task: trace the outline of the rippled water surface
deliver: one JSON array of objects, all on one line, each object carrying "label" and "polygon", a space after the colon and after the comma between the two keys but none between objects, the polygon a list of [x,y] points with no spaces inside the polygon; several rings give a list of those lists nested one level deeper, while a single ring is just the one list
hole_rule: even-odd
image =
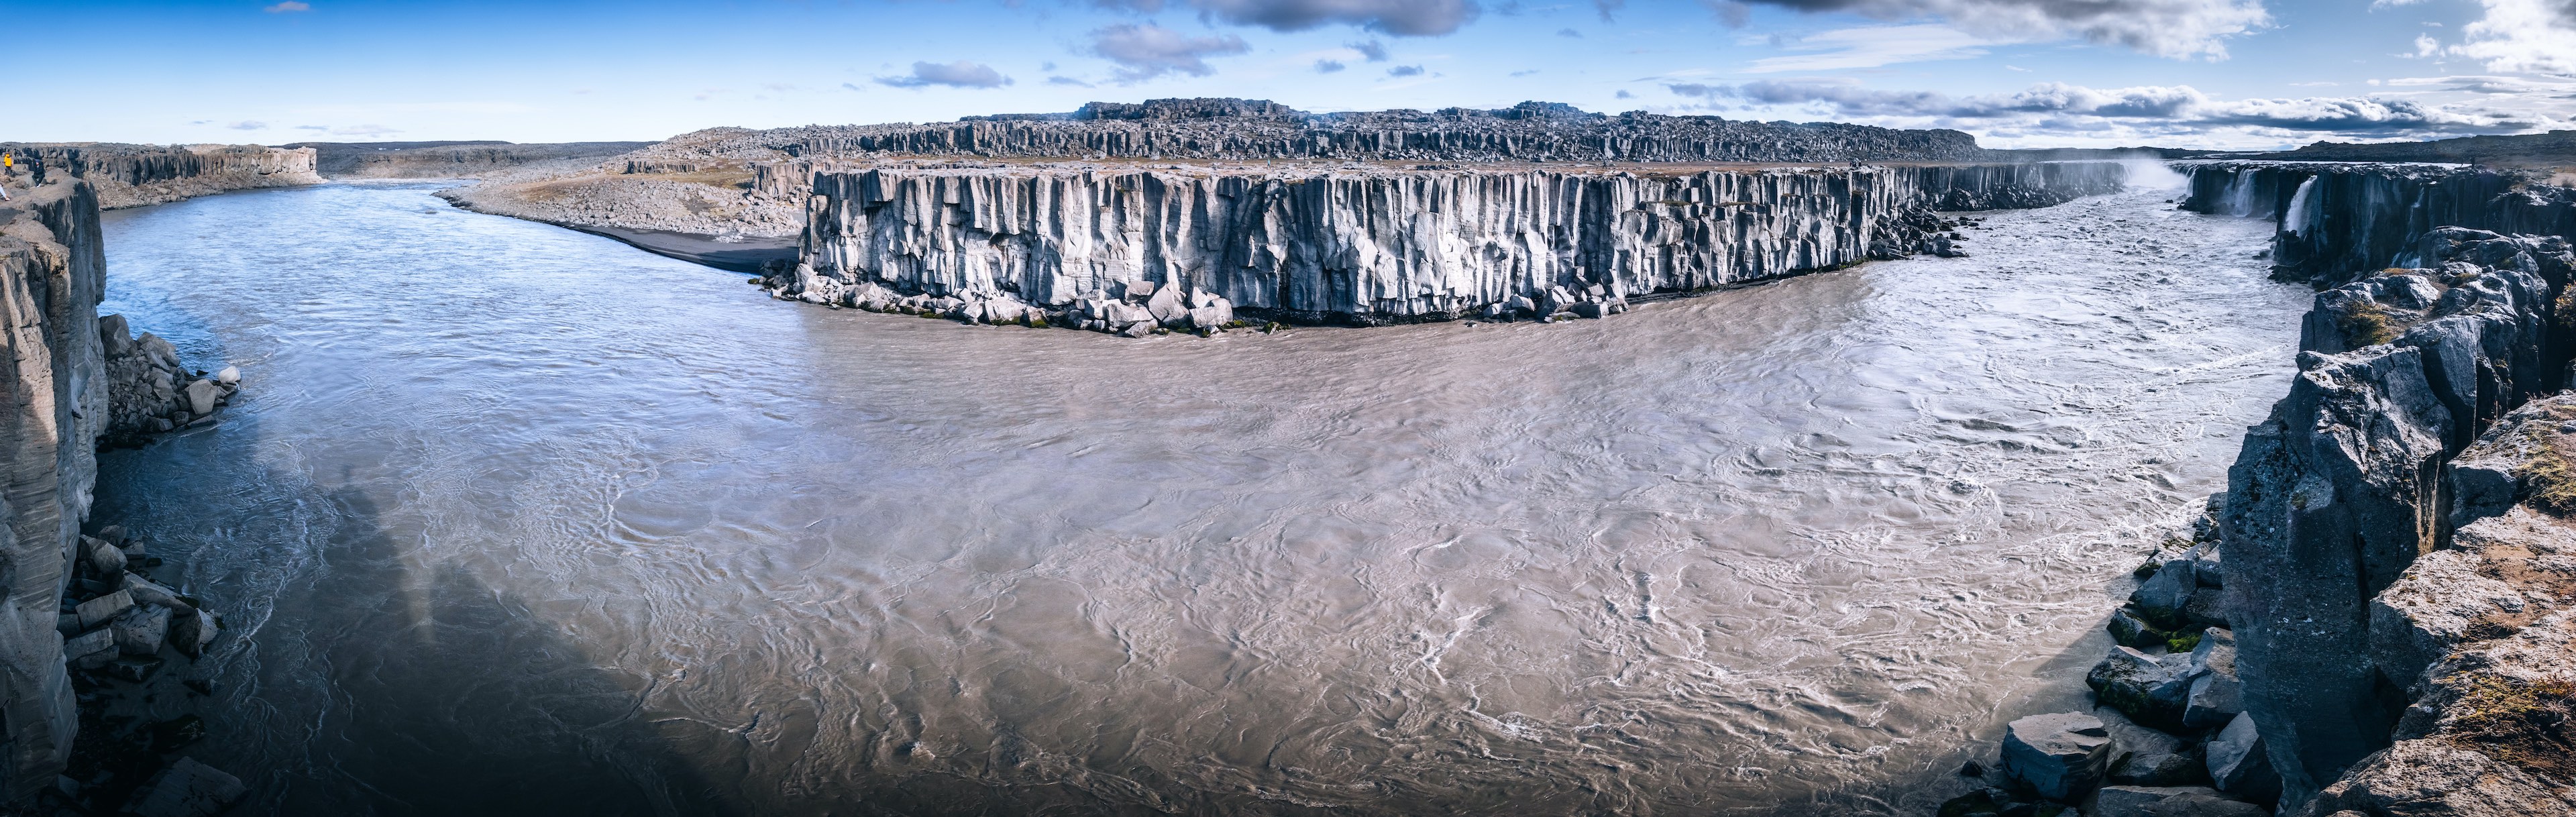
[{"label": "rippled water surface", "polygon": [[420,185],[332,186],[228,195],[110,215],[111,303],[197,360],[238,362],[250,388],[219,427],[106,458],[99,515],[149,534],[234,627],[203,671],[221,680],[203,756],[253,781],[259,810],[348,814],[1149,814],[1917,814],[1959,785],[1948,772],[2016,706],[2071,696],[2089,637],[2141,550],[2135,532],[2220,488],[2238,436],[2282,390],[2305,293],[2263,280],[2262,224],[2179,213],[2144,192],[1993,216],[1966,259],[1884,262],[1562,325],[1436,325],[1193,339],[990,328],[768,302],[737,276],[646,255],[602,238],[450,209]]}]

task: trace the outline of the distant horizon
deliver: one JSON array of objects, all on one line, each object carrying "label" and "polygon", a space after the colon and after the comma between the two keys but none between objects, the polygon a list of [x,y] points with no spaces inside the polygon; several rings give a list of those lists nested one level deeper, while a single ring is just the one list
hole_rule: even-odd
[{"label": "distant horizon", "polygon": [[2576,13],[2542,0],[2098,0],[1720,0],[1554,3],[1500,0],[961,0],[943,3],[775,0],[507,3],[490,0],[108,0],[25,9],[12,20],[29,31],[116,32],[113,46],[95,37],[34,37],[0,51],[0,69],[48,79],[18,88],[8,139],[172,144],[409,141],[655,141],[706,128],[947,121],[975,114],[1068,111],[1089,100],[1220,96],[1268,99],[1306,111],[1504,107],[1526,99],[1561,101],[1589,110],[1963,130],[1990,148],[2163,146],[2218,150],[2283,150],[2319,141],[2382,143],[2576,128]]}]

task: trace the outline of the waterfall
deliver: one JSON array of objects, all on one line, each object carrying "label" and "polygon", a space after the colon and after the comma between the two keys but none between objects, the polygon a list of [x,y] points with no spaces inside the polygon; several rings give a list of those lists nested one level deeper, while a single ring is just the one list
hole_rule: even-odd
[{"label": "waterfall", "polygon": [[2290,204],[2281,225],[2283,231],[2303,237],[2315,227],[2315,221],[2320,217],[2321,209],[2315,201],[2322,194],[2315,190],[2318,177],[2312,176],[2300,184],[2292,196]]},{"label": "waterfall", "polygon": [[2253,215],[2254,181],[2256,174],[2251,168],[2236,171],[2235,177],[2226,195],[2225,211],[2230,215],[2249,216]]}]

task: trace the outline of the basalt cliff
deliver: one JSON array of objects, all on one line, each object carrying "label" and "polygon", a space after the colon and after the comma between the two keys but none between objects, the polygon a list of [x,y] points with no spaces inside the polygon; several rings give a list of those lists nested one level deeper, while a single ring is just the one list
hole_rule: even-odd
[{"label": "basalt cliff", "polygon": [[109,724],[87,700],[110,677],[142,682],[171,660],[191,659],[218,636],[219,623],[183,591],[155,582],[142,542],[111,526],[84,536],[102,440],[138,441],[181,426],[211,421],[238,389],[239,372],[185,374],[174,348],[148,333],[133,338],[122,317],[97,315],[106,282],[98,187],[85,174],[131,188],[131,164],[63,161],[40,183],[27,171],[6,179],[12,198],[0,204],[0,333],[15,364],[0,386],[0,452],[8,479],[0,494],[0,641],[0,803],[24,803],[45,790],[70,794],[59,782],[79,738],[91,745],[121,740],[123,748],[90,753],[133,756],[128,769],[94,770],[126,789],[197,795],[239,791],[239,782],[185,758],[170,767],[149,749],[153,723]]},{"label": "basalt cliff", "polygon": [[1331,169],[1302,172],[1203,166],[880,167],[813,174],[799,269],[774,281],[780,296],[864,308],[939,309],[984,322],[1042,321],[1137,334],[1144,328],[1222,329],[1236,312],[1265,319],[1366,324],[1450,318],[1612,314],[1640,296],[1707,289],[1920,252],[1957,253],[1935,212],[2042,206],[2120,188],[2124,166],[2100,162],[1845,168],[1608,170],[1500,166],[1470,170]]},{"label": "basalt cliff", "polygon": [[[2272,219],[2277,275],[2321,288],[2304,320],[2292,389],[2246,437],[2224,492],[2194,531],[2176,537],[2140,571],[2145,581],[2108,626],[2120,646],[2088,676],[2102,711],[2034,716],[2012,722],[2001,765],[2018,792],[2094,803],[2094,814],[2261,814],[2248,800],[2296,817],[2576,814],[2576,594],[2576,349],[2576,252],[2567,240],[2576,190],[2544,184],[2544,174],[2416,165],[2337,165],[2229,162],[2196,166],[2187,208]],[[2017,796],[1996,788],[1954,801],[1967,814]]]},{"label": "basalt cliff", "polygon": [[0,143],[0,149],[28,166],[18,171],[39,184],[51,174],[82,178],[91,184],[102,208],[115,209],[168,202],[226,191],[323,183],[324,179],[316,173],[314,150],[240,145],[159,146],[104,143]]}]

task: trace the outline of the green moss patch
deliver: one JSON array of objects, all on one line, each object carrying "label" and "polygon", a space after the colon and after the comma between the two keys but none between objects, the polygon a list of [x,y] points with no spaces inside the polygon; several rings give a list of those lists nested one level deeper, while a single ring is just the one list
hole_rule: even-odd
[{"label": "green moss patch", "polygon": [[2497,676],[2472,678],[2455,708],[2453,739],[2483,753],[2557,780],[2576,779],[2576,722],[2576,681],[2555,678],[2529,682]]},{"label": "green moss patch", "polygon": [[2372,301],[2355,301],[2337,309],[2335,317],[2338,327],[2356,348],[2393,342],[2398,336],[2398,326],[2384,307]]}]

